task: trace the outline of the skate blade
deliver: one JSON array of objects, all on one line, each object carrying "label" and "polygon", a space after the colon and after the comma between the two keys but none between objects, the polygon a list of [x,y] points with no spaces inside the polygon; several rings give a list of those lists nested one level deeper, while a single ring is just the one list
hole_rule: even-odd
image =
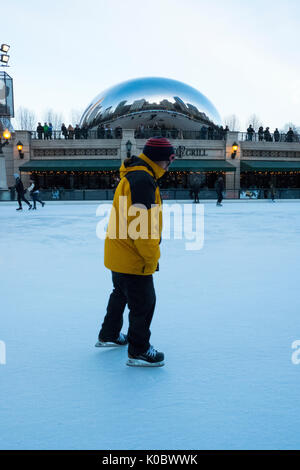
[{"label": "skate blade", "polygon": [[136,367],[161,367],[165,365],[164,361],[159,362],[155,363],[150,363],[142,360],[136,359],[128,358],[126,365]]},{"label": "skate blade", "polygon": [[112,342],[105,342],[97,341],[95,345],[95,347],[121,347],[122,345]]}]

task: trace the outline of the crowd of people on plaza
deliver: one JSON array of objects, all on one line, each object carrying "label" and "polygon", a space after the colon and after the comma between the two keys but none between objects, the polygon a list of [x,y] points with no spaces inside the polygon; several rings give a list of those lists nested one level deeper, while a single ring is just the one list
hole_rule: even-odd
[{"label": "crowd of people on plaza", "polygon": [[290,127],[287,133],[280,133],[277,127],[272,134],[269,127],[263,128],[263,126],[260,126],[257,133],[251,124],[250,124],[247,130],[247,141],[251,141],[255,140],[257,134],[258,141],[274,142],[278,142],[282,141],[287,142],[292,142],[299,141],[298,136],[292,128]]},{"label": "crowd of people on plaza", "polygon": [[[123,131],[121,125],[113,129],[110,123],[99,124],[97,128],[90,130],[84,124],[81,128],[77,123],[74,128],[70,123],[67,127],[63,122],[59,131],[53,129],[52,123],[45,122],[43,126],[39,121],[36,130],[36,134],[38,139],[50,140],[59,138],[70,139],[85,139],[89,138],[106,139],[121,139]],[[173,125],[170,129],[166,125],[155,122],[152,124],[146,124],[142,123],[135,129],[135,138],[143,139],[155,136],[160,136],[175,139],[193,138],[203,140],[226,140],[227,134],[230,130],[228,126],[202,126],[198,131],[192,130],[188,131],[177,128]],[[250,123],[246,133],[246,140],[251,141],[280,142],[299,142],[299,137],[292,127],[285,133],[280,132],[277,127],[272,134],[269,127],[260,126],[257,131],[253,127]]]},{"label": "crowd of people on plaza", "polygon": [[114,129],[113,130],[110,124],[99,124],[97,128],[97,138],[100,139],[111,139],[115,138],[118,139],[122,138],[122,129],[119,125]]},{"label": "crowd of people on plaza", "polygon": [[98,126],[96,130],[89,130],[84,124],[81,128],[77,123],[74,128],[70,123],[67,127],[63,122],[60,129],[61,130],[53,130],[52,124],[45,122],[43,126],[39,121],[36,130],[37,138],[41,140],[47,140],[62,138],[70,140],[76,139],[87,139],[88,137],[93,138],[103,139],[122,138],[122,128],[119,126],[114,129],[113,130],[109,124],[102,124]]},{"label": "crowd of people on plaza", "polygon": [[43,126],[41,123],[40,121],[36,129],[37,134],[39,139],[43,139],[47,140],[52,139],[53,127],[51,123],[47,123],[45,122]]},{"label": "crowd of people on plaza", "polygon": [[173,126],[171,128],[167,128],[164,123],[160,125],[158,122],[154,122],[152,125],[148,124],[148,125],[143,124],[143,123],[138,126],[135,132],[135,138],[147,138],[153,136],[158,136],[165,137],[173,139],[179,139],[188,138],[190,133],[195,138],[203,140],[222,140],[226,139],[227,132],[229,132],[228,125],[224,128],[221,126],[202,126],[199,131],[184,131]]},{"label": "crowd of people on plaza", "polygon": [[[63,136],[66,139],[79,139],[83,138],[88,139],[88,129],[84,126],[80,128],[78,124],[74,128],[70,123],[68,127],[62,122],[61,128],[59,132],[59,136],[57,136],[57,130],[54,131],[51,123],[45,122],[43,126],[40,121],[36,127],[37,139],[52,140],[50,139],[59,137]],[[52,133],[55,132],[55,135]]]},{"label": "crowd of people on plaza", "polygon": [[[52,124],[45,122],[43,126],[39,121],[36,130],[36,135],[38,139],[50,140],[53,139],[62,138],[70,140],[77,139],[97,138],[98,139],[121,139],[123,131],[121,125],[113,129],[110,123],[100,124],[95,129],[91,130],[84,126],[80,127],[77,123],[74,128],[70,123],[67,127],[63,122],[60,129],[61,130],[54,130]],[[207,126],[203,125],[198,131],[184,131],[174,126],[169,128],[164,124],[160,124],[155,122],[151,125],[140,124],[135,131],[135,138],[147,138],[153,136],[159,136],[173,139],[194,138],[204,140],[224,140],[229,130],[228,126],[225,127],[221,126]]]}]

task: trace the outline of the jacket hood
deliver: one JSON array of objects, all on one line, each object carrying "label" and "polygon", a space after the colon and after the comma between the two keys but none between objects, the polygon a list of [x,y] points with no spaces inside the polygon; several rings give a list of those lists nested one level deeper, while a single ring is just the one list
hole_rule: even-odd
[{"label": "jacket hood", "polygon": [[122,179],[127,173],[140,170],[148,172],[151,175],[158,179],[162,177],[166,171],[153,161],[151,160],[145,155],[142,152],[138,157],[134,156],[128,161],[123,162],[120,168],[120,178]]}]

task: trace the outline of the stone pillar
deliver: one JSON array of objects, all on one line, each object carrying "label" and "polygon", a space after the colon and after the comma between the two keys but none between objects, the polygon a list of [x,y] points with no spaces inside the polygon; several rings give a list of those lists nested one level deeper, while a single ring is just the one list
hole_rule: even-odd
[{"label": "stone pillar", "polygon": [[132,155],[136,155],[137,150],[136,147],[136,142],[134,134],[135,131],[132,129],[123,129],[122,133],[121,148],[121,159],[122,161],[126,159],[127,157],[127,153],[126,144],[128,140],[132,143],[131,154]]},{"label": "stone pillar", "polygon": [[[236,168],[236,172],[226,172],[226,194],[228,198],[232,198],[237,199],[239,198],[240,182],[240,161],[241,149],[238,132],[228,132],[226,142],[226,161],[227,161]],[[232,155],[232,146],[234,142],[237,143],[238,147],[234,160],[231,155]]]},{"label": "stone pillar", "polygon": [[6,167],[5,162],[5,156],[4,154],[0,154],[0,189],[6,189],[8,188],[7,183]]}]

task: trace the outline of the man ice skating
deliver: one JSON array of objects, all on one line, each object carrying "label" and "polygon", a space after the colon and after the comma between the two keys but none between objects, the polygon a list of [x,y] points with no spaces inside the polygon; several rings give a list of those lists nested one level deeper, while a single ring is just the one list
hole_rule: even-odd
[{"label": "man ice skating", "polygon": [[273,182],[271,182],[270,185],[270,194],[272,202],[275,202],[275,195],[276,191],[275,186]]},{"label": "man ice skating", "polygon": [[218,206],[222,206],[223,195],[224,187],[224,181],[222,177],[223,176],[219,176],[216,182],[215,188],[217,193],[217,201],[216,205]]},{"label": "man ice skating", "polygon": [[190,179],[191,191],[192,195],[194,199],[194,203],[199,203],[199,192],[203,183],[203,179],[201,175],[199,174],[193,174]]},{"label": "man ice skating", "polygon": [[16,180],[15,188],[17,192],[17,198],[19,206],[16,210],[18,211],[22,210],[22,201],[24,201],[28,206],[29,211],[32,207],[32,206],[29,201],[25,198],[25,192],[23,184],[20,178],[19,174],[15,173],[14,176]]},{"label": "man ice skating", "polygon": [[[152,275],[158,268],[158,261],[160,257],[160,250],[159,246],[162,228],[161,199],[157,180],[162,177],[175,157],[173,148],[168,139],[161,137],[155,137],[147,140],[142,155],[125,160],[120,169],[120,175],[121,179],[117,187],[115,194],[105,242],[104,265],[112,271],[113,290],[110,296],[105,317],[97,340],[96,347],[124,345],[128,343],[128,357],[127,366],[164,366],[164,354],[155,350],[150,344],[150,326],[155,308],[156,298]],[[146,228],[146,236],[136,236],[128,234],[133,217],[124,218],[124,213],[138,208],[138,214],[145,216],[148,222]],[[129,308],[129,322],[128,335],[122,334],[123,314],[126,304]],[[126,196],[125,210],[122,202]],[[151,236],[153,228],[156,236]]]}]

